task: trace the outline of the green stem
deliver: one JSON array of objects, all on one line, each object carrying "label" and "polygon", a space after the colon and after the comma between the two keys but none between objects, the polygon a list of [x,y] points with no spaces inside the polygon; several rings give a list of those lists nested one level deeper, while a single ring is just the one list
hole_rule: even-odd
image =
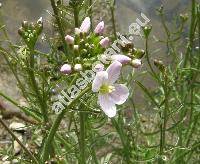
[{"label": "green stem", "polygon": [[79,9],[78,11],[77,6],[74,6],[73,11],[74,9],[74,17],[75,27],[79,27]]},{"label": "green stem", "polygon": [[81,151],[80,156],[80,163],[82,164],[86,164],[85,155],[85,129],[86,131],[85,126],[85,114],[84,112],[80,112],[79,114],[80,118],[80,137],[79,141],[80,139],[79,143],[80,142],[79,144],[80,148],[80,153]]},{"label": "green stem", "polygon": [[121,123],[117,123],[117,122],[113,117],[111,120],[112,124],[115,128],[117,132],[119,135],[124,151],[125,155],[126,163],[129,164],[130,164],[130,149],[129,145],[130,146],[127,139],[128,139],[124,132],[124,131],[121,126],[123,125],[121,125],[122,121]]},{"label": "green stem", "polygon": [[194,27],[195,29],[195,8],[196,4],[195,0],[192,0],[192,13],[191,17],[190,32],[189,39],[189,43],[186,53],[183,65],[183,68],[185,68],[187,64],[188,60],[190,56],[190,54],[193,48],[194,44],[193,45],[194,41],[194,37],[195,33]]},{"label": "green stem", "polygon": [[57,117],[52,126],[45,142],[42,153],[41,157],[43,162],[44,162],[48,159],[49,153],[50,144],[51,144],[53,140],[57,130],[58,130],[60,124],[64,116],[67,111],[67,109],[71,108],[74,103],[86,93],[92,88],[90,87],[88,87],[82,91],[76,98],[69,103],[68,107],[61,111],[61,112]]},{"label": "green stem", "polygon": [[59,13],[57,8],[55,4],[55,1],[53,0],[49,0],[51,1],[51,5],[53,9],[53,10],[56,20],[58,27],[59,33],[60,33],[64,48],[64,51],[67,56],[68,53],[67,48],[67,44],[65,40],[65,36],[63,28],[59,17]]},{"label": "green stem", "polygon": [[35,119],[39,122],[40,122],[43,120],[34,113],[30,111],[32,110],[28,109],[25,109],[27,108],[23,107],[17,103],[17,102],[6,95],[4,94],[0,91],[0,96],[4,97],[5,99],[20,109],[24,112],[26,113]]},{"label": "green stem", "polygon": [[15,78],[16,79],[20,89],[22,93],[24,98],[27,100],[28,97],[29,99],[29,97],[26,93],[22,83],[21,82],[19,78],[15,69],[12,64],[11,64],[7,55],[10,53],[8,52],[4,49],[0,47],[0,51],[3,55],[3,56],[6,61],[6,63],[7,63]]},{"label": "green stem", "polygon": [[116,40],[117,38],[117,34],[116,27],[115,14],[115,0],[112,2],[114,3],[110,5],[111,17],[112,25],[113,29],[113,33]]},{"label": "green stem", "polygon": [[28,155],[29,155],[31,159],[32,159],[34,163],[39,164],[38,160],[34,157],[32,153],[25,147],[27,146],[24,146],[24,145],[17,137],[7,126],[1,118],[0,117],[0,122],[2,125],[8,132],[19,144],[26,153]]},{"label": "green stem", "polygon": [[[169,96],[168,89],[168,81],[167,74],[165,71],[164,76],[163,74],[165,80],[164,80],[165,82],[163,90],[164,90],[165,100],[165,105],[164,110],[165,111],[161,112],[161,122],[162,120],[161,124],[160,129],[161,127],[160,132],[160,157],[161,157],[164,155],[165,145],[166,132],[167,118],[167,112],[169,109],[169,105],[168,94]],[[160,158],[159,162],[160,164],[164,163],[163,159],[162,158]]]},{"label": "green stem", "polygon": [[89,5],[90,9],[89,7],[89,13],[91,24],[91,31],[93,31],[93,25],[92,12],[92,2],[93,4],[92,0],[89,0]]},{"label": "green stem", "polygon": [[46,123],[48,122],[47,107],[45,100],[43,99],[39,90],[39,88],[36,81],[34,70],[34,52],[32,49],[30,59],[30,64],[28,69],[28,73],[30,78],[31,86],[36,95],[36,100],[37,98],[38,103],[40,106],[41,110],[44,120],[45,124]]}]

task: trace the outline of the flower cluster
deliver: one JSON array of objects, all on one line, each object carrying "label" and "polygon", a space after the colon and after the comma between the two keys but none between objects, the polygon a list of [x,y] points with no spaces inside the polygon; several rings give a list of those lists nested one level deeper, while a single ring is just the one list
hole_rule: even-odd
[{"label": "flower cluster", "polygon": [[[72,73],[81,71],[84,67],[86,69],[91,67],[94,62],[98,60],[98,55],[103,53],[105,48],[109,45],[109,39],[108,37],[104,37],[102,36],[104,29],[104,22],[102,21],[97,25],[94,31],[95,32],[89,33],[91,24],[90,19],[89,17],[86,17],[79,28],[75,28],[75,35],[73,36],[70,35],[66,35],[65,39],[69,47],[70,51],[70,56],[68,60],[64,63],[60,69],[61,72],[67,75],[72,74]],[[72,65],[71,63],[76,63]],[[98,68],[96,69],[100,69],[102,68]]]},{"label": "flower cluster", "polygon": [[[127,87],[123,84],[117,84],[115,83],[118,79],[120,75],[121,69],[123,65],[130,65],[135,68],[139,68],[142,64],[141,59],[144,55],[144,51],[139,49],[135,49],[132,43],[129,42],[127,43],[122,42],[120,49],[122,50],[123,54],[118,54],[110,55],[106,54],[106,48],[110,45],[110,41],[108,37],[103,37],[104,25],[103,21],[98,24],[93,32],[89,33],[91,24],[89,17],[86,17],[79,28],[75,28],[75,36],[66,35],[65,39],[70,49],[72,57],[69,57],[68,61],[65,62],[60,69],[60,72],[67,75],[87,69],[93,67],[93,63],[95,63],[95,71],[92,69],[96,74],[92,86],[92,92],[98,92],[98,100],[101,107],[105,114],[109,117],[114,117],[116,114],[116,104],[119,105],[123,104],[127,99],[129,95],[129,91]],[[104,66],[108,68],[104,71]],[[102,62],[97,63],[98,59]],[[109,61],[108,63],[102,61]]]},{"label": "flower cluster", "polygon": [[22,37],[26,44],[30,49],[34,49],[32,48],[34,47],[37,40],[43,29],[43,25],[42,17],[35,23],[31,23],[30,25],[28,21],[24,21],[22,24],[22,26],[18,31],[19,35]]}]

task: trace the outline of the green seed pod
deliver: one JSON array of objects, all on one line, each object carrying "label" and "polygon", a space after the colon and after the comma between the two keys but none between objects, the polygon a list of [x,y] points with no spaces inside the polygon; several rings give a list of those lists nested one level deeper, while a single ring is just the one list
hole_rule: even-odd
[{"label": "green seed pod", "polygon": [[143,29],[143,31],[145,38],[148,38],[151,32],[152,28],[152,26],[145,26]]}]

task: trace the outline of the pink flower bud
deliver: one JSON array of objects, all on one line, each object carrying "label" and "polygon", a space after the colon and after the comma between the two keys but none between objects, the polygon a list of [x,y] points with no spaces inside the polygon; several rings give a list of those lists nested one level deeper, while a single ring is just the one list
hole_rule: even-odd
[{"label": "pink flower bud", "polygon": [[82,69],[82,65],[80,64],[75,64],[74,69],[76,71],[81,71]]},{"label": "pink flower bud", "polygon": [[103,71],[104,69],[104,65],[100,63],[98,64],[94,67],[94,71],[97,72]]},{"label": "pink flower bud", "polygon": [[90,18],[88,17],[86,17],[82,23],[80,28],[81,32],[86,33],[90,30],[90,24],[91,26]]},{"label": "pink flower bud", "polygon": [[139,68],[142,64],[142,63],[140,59],[134,59],[133,61],[132,59],[131,65],[135,68]]},{"label": "pink flower bud", "polygon": [[70,74],[72,71],[71,65],[67,64],[65,64],[61,67],[60,71],[61,73],[66,74]]},{"label": "pink flower bud", "polygon": [[131,60],[132,59],[125,55],[112,55],[111,58],[111,60],[120,62],[122,64],[128,64]]},{"label": "pink flower bud", "polygon": [[69,44],[74,44],[74,38],[72,36],[68,35],[65,37],[66,42]]},{"label": "pink flower bud", "polygon": [[99,23],[96,27],[94,31],[96,34],[102,34],[104,30],[104,22],[103,21]]},{"label": "pink flower bud", "polygon": [[104,48],[106,48],[109,44],[109,38],[107,37],[105,38],[100,41],[100,45]]}]

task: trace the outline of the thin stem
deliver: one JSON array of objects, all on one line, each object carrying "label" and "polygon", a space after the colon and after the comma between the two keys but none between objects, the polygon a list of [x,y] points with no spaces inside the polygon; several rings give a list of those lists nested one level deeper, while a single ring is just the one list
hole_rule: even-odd
[{"label": "thin stem", "polygon": [[93,12],[92,9],[92,5],[93,1],[91,0],[89,0],[89,13],[91,24],[91,31],[93,31],[93,25],[92,12]]},{"label": "thin stem", "polygon": [[38,160],[34,157],[32,153],[25,147],[27,146],[24,146],[24,145],[17,137],[8,127],[4,122],[2,119],[3,118],[0,118],[0,122],[2,125],[8,132],[19,144],[27,154],[28,155],[29,155],[31,159],[32,159],[34,163],[39,164]]},{"label": "thin stem", "polygon": [[23,107],[17,103],[17,102],[6,95],[4,94],[0,91],[0,96],[4,97],[5,99],[20,109],[24,112],[31,116],[39,122],[40,122],[43,120],[34,113],[30,111],[32,110],[28,109],[25,109],[27,108]]},{"label": "thin stem", "polygon": [[74,6],[73,11],[74,9],[74,17],[75,27],[79,27],[79,11],[77,7],[78,6]]},{"label": "thin stem", "polygon": [[7,58],[8,52],[6,50],[0,47],[0,51],[3,55],[3,56],[6,61],[6,62],[8,65],[13,74],[16,79],[20,89],[21,89],[23,96],[27,101],[27,97],[28,99],[29,97],[26,93],[22,83],[21,82],[18,76],[16,71],[15,70],[15,69],[11,63],[10,62],[8,56]]},{"label": "thin stem", "polygon": [[48,159],[49,153],[50,144],[51,144],[57,131],[62,120],[64,116],[67,111],[67,109],[71,108],[74,103],[86,93],[92,88],[90,87],[88,87],[82,91],[76,98],[69,103],[68,107],[61,111],[62,112],[58,115],[51,128],[45,143],[43,149],[41,157],[43,162],[44,162]]},{"label": "thin stem", "polygon": [[[160,156],[162,157],[164,153],[165,145],[166,132],[167,118],[167,112],[169,109],[169,104],[168,95],[169,95],[168,91],[169,93],[168,88],[168,81],[167,74],[168,73],[164,72],[164,76],[163,74],[165,80],[164,81],[165,85],[164,83],[164,89],[163,87],[165,98],[165,106],[163,112],[161,114],[161,122],[162,120],[161,124],[160,129],[161,127],[160,136]],[[160,158],[159,163],[163,163],[165,162],[161,159]]]},{"label": "thin stem", "polygon": [[28,73],[30,78],[31,86],[36,95],[37,100],[40,105],[41,111],[43,115],[44,121],[46,124],[48,121],[47,108],[45,100],[43,99],[39,90],[39,88],[36,81],[34,70],[34,52],[32,49],[30,59],[30,64],[28,69]]},{"label": "thin stem", "polygon": [[195,11],[196,1],[194,0],[192,0],[192,13],[191,17],[190,32],[189,39],[189,43],[186,53],[183,65],[183,68],[185,68],[187,64],[189,57],[194,45],[193,42],[194,44],[194,39],[195,29],[194,31],[195,25]]},{"label": "thin stem", "polygon": [[85,129],[86,131],[85,124],[85,114],[84,112],[80,112],[79,114],[80,118],[80,138],[79,140],[80,144],[79,142],[80,150],[81,153],[80,154],[80,160],[81,158],[80,162],[81,164],[85,164],[86,163],[85,156]]},{"label": "thin stem", "polygon": [[117,132],[119,135],[122,145],[124,150],[126,163],[129,164],[130,162],[130,146],[128,142],[127,137],[124,132],[124,131],[121,126],[122,126],[122,122],[120,123],[118,123],[113,117],[111,120],[112,124],[115,128]]},{"label": "thin stem", "polygon": [[60,33],[64,48],[64,51],[66,55],[68,54],[66,41],[65,40],[65,36],[63,28],[59,17],[59,13],[54,0],[49,0],[51,1],[51,5],[53,9],[56,20],[58,27],[59,33]]},{"label": "thin stem", "polygon": [[112,25],[113,29],[113,33],[116,40],[117,38],[117,34],[116,27],[115,14],[115,0],[112,2],[114,3],[110,5],[111,17]]}]

